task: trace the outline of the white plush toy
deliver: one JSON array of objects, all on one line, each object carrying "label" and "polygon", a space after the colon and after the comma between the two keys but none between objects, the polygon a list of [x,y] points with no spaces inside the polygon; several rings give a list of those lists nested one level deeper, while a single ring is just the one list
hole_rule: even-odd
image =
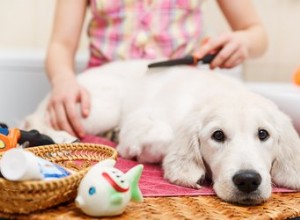
[{"label": "white plush toy", "polygon": [[143,201],[143,197],[139,188],[138,183],[143,169],[143,165],[138,165],[129,170],[126,174],[115,168],[114,167],[116,160],[108,159],[95,164],[84,177],[79,185],[78,192],[75,202],[76,206],[82,210],[87,215],[100,217],[101,216],[113,216],[122,214],[130,200],[137,202]]}]

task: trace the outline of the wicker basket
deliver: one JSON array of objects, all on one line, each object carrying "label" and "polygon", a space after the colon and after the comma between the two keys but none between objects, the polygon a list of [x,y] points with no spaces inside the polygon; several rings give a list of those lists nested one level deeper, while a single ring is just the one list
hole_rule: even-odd
[{"label": "wicker basket", "polygon": [[24,213],[26,214],[35,211],[45,209],[73,199],[76,197],[77,189],[81,180],[91,165],[104,159],[111,158],[116,159],[117,153],[115,149],[103,145],[95,144],[85,144],[77,143],[75,144],[61,144],[51,145],[29,148],[28,150],[45,159],[56,163],[75,171],[72,175],[61,179],[48,181],[33,181],[13,182],[0,178],[0,212],[13,213]]}]

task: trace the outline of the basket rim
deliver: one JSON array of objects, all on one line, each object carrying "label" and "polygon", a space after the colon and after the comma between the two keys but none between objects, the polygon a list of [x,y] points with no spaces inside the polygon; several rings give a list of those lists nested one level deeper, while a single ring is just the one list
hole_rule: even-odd
[{"label": "basket rim", "polygon": [[[15,187],[21,186],[40,185],[44,185],[51,182],[52,183],[56,182],[58,184],[75,178],[78,176],[84,175],[90,168],[91,167],[87,167],[77,171],[72,170],[72,174],[66,177],[62,178],[47,180],[38,180],[16,181],[12,181],[8,180],[3,177],[0,178],[0,185],[15,185]],[[76,147],[80,146],[85,147],[96,147],[100,149],[105,149],[109,151],[113,154],[106,159],[110,158],[116,160],[118,154],[115,148],[103,144],[85,143],[65,143],[63,144],[55,144],[39,146],[24,149],[34,153],[41,151],[45,151],[48,149],[54,149],[56,148],[58,152],[60,149],[64,149],[68,147]],[[0,160],[2,156],[5,152],[1,152],[0,155]]]}]

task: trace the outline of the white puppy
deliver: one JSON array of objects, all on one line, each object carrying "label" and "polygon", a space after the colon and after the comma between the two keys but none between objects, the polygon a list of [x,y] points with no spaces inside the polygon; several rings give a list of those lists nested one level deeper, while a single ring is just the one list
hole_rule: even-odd
[{"label": "white puppy", "polygon": [[[300,140],[289,118],[283,113],[270,101],[247,90],[243,84],[221,74],[208,71],[202,71],[194,67],[182,66],[147,70],[147,61],[125,61],[111,63],[98,68],[92,69],[78,76],[78,82],[89,91],[91,98],[91,111],[89,117],[82,120],[86,132],[93,135],[99,135],[116,128],[120,129],[119,142],[117,149],[122,157],[129,158],[135,158],[141,162],[162,162],[165,178],[173,183],[184,186],[198,188],[206,175],[212,179],[214,189],[219,197],[226,201],[243,204],[259,204],[270,197],[272,184],[295,189],[300,189]],[[57,142],[68,142],[74,138],[64,131],[55,131],[50,125],[45,113],[48,98],[46,98],[35,113],[26,118],[23,124],[26,129],[36,129],[52,137]]]}]

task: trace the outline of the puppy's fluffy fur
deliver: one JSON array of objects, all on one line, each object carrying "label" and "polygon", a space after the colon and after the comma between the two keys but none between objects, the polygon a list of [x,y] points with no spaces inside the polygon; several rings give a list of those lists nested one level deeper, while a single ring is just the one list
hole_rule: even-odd
[{"label": "puppy's fluffy fur", "polygon": [[[243,84],[221,74],[185,66],[147,70],[147,61],[126,61],[111,63],[98,68],[91,69],[78,76],[78,82],[89,91],[91,99],[91,111],[89,117],[82,120],[86,132],[93,135],[100,135],[107,131],[116,128],[120,128],[119,143],[117,149],[122,157],[129,158],[135,158],[141,162],[162,162],[165,178],[173,183],[184,186],[198,188],[206,175],[210,174],[212,179],[215,192],[222,200],[244,204],[259,204],[270,197],[272,184],[295,189],[300,189],[300,141],[298,135],[292,125],[291,120],[270,101],[247,90]],[[23,124],[26,129],[37,129],[41,132],[49,135],[57,142],[67,142],[74,138],[64,131],[55,131],[50,125],[45,113],[48,97],[41,104],[35,113],[27,117]]]}]

